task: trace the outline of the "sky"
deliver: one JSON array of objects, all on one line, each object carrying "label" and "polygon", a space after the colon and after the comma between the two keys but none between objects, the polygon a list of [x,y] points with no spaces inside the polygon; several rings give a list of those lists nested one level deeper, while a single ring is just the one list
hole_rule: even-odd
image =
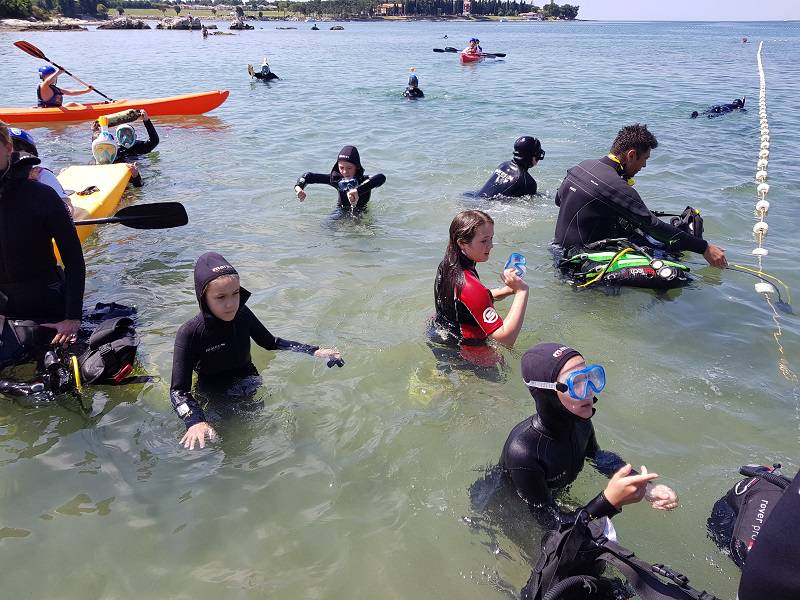
[{"label": "sky", "polygon": [[557,4],[569,3],[580,6],[578,19],[605,20],[665,20],[684,21],[689,20],[712,21],[754,21],[800,19],[800,0],[608,0],[556,0]]}]

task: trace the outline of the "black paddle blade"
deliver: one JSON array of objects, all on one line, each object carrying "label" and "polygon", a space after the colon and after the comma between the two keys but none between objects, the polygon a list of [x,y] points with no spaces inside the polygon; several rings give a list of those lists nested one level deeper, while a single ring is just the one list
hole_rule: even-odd
[{"label": "black paddle blade", "polygon": [[14,45],[23,51],[32,56],[44,60],[48,60],[42,51],[32,44],[23,40],[14,42]]},{"label": "black paddle blade", "polygon": [[139,205],[133,205],[120,210],[113,217],[114,221],[131,228],[140,229],[162,229],[182,226],[188,224],[188,216],[183,205],[177,202],[164,202]]},{"label": "black paddle blade", "polygon": [[443,52],[447,52],[456,53],[460,51],[456,48],[452,47],[445,47]]},{"label": "black paddle blade", "polygon": [[440,48],[433,48],[433,51],[438,53],[442,53],[446,51],[445,50]]}]

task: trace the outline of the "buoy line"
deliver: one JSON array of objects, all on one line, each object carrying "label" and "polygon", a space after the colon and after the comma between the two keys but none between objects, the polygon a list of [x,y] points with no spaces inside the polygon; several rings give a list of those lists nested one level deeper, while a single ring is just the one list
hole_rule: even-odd
[{"label": "buoy line", "polygon": [[764,298],[773,313],[772,318],[775,325],[774,337],[780,354],[778,368],[783,377],[795,385],[795,395],[797,400],[798,392],[797,385],[800,379],[790,366],[780,340],[783,334],[777,310],[773,302],[773,296],[777,295],[780,301],[780,295],[776,287],[766,279],[773,279],[784,285],[788,296],[788,287],[779,280],[763,272],[763,262],[769,250],[763,245],[769,229],[766,220],[770,205],[767,198],[770,187],[767,181],[770,143],[769,128],[766,100],[766,80],[762,57],[763,41],[760,41],[757,55],[757,61],[760,83],[759,96],[760,144],[755,177],[757,201],[754,208],[757,221],[753,227],[756,246],[752,251],[757,263],[757,275],[760,279],[755,285],[755,291]]}]

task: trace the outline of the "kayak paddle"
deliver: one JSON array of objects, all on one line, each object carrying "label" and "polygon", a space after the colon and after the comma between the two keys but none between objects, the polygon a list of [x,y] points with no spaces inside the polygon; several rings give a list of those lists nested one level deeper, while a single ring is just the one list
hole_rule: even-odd
[{"label": "kayak paddle", "polygon": [[130,228],[141,229],[161,229],[179,227],[188,224],[188,216],[182,204],[177,202],[163,202],[129,206],[118,211],[113,217],[86,220],[74,222],[76,226],[105,224],[110,223],[118,223]]},{"label": "kayak paddle", "polygon": [[481,53],[481,56],[488,58],[501,58],[506,57],[506,53]]},{"label": "kayak paddle", "polygon": [[447,52],[456,53],[459,51],[455,48],[451,47],[445,47],[444,49],[436,48],[433,49],[434,52],[442,53]]},{"label": "kayak paddle", "polygon": [[114,100],[98,90],[83,81],[71,73],[66,69],[47,58],[42,51],[32,44],[26,41],[16,41],[14,45],[31,56],[46,61],[62,71],[86,87],[91,87],[93,91],[110,101]]}]

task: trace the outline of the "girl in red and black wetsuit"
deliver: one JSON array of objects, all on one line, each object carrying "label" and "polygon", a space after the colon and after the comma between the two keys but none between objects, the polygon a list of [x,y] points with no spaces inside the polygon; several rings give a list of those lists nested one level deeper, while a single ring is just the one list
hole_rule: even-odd
[{"label": "girl in red and black wetsuit", "polygon": [[[513,346],[520,332],[523,323],[528,297],[528,284],[517,276],[513,268],[506,269],[501,275],[505,285],[496,289],[488,289],[480,282],[476,269],[476,263],[488,261],[493,244],[494,222],[486,212],[469,209],[458,214],[450,224],[449,241],[445,255],[438,268],[434,289],[436,309],[435,325],[446,331],[462,345],[462,356],[467,346],[483,345],[489,337],[507,346]],[[512,306],[504,320],[497,314],[493,301],[514,295]]]}]

